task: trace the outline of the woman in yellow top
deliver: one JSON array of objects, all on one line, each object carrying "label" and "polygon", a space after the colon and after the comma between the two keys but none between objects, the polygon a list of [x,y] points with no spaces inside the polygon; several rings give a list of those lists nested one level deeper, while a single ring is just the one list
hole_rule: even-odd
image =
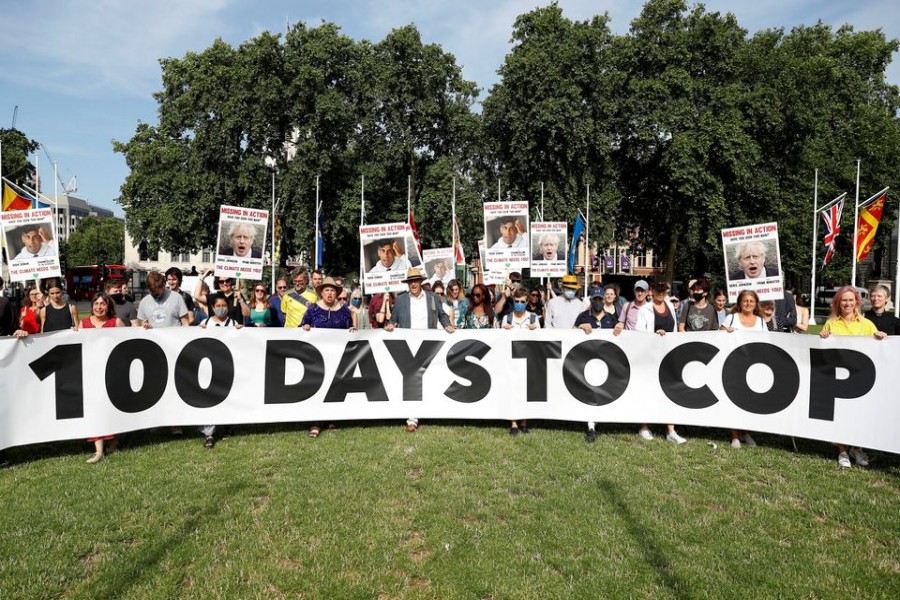
[{"label": "woman in yellow top", "polygon": [[[833,335],[867,336],[871,335],[880,340],[885,338],[887,334],[877,330],[876,325],[861,315],[862,299],[853,286],[842,286],[834,296],[831,312],[820,334],[821,338],[826,339]],[[841,468],[851,468],[851,456],[861,466],[868,466],[868,457],[860,447],[848,447],[843,444],[836,444],[839,451],[838,463]]]}]

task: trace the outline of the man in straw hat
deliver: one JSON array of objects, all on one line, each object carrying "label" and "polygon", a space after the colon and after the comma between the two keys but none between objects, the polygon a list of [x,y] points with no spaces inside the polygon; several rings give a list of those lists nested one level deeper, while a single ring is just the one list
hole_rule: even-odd
[{"label": "man in straw hat", "polygon": [[[433,293],[422,289],[422,283],[427,277],[417,268],[412,268],[407,271],[407,277],[402,281],[408,285],[409,291],[397,296],[389,322],[385,324],[384,329],[389,332],[393,331],[396,327],[414,329],[438,329],[438,324],[449,333],[453,333],[455,328],[450,322],[448,316],[442,308],[440,299]],[[410,417],[407,421],[407,432],[415,432],[418,426],[418,419]]]}]

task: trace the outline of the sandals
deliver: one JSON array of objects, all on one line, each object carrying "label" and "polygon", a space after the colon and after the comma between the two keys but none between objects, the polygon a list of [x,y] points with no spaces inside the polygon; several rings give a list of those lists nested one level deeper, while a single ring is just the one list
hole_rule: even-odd
[{"label": "sandals", "polygon": [[314,426],[310,428],[308,435],[311,438],[316,438],[319,436],[320,432],[320,427],[318,426]]}]

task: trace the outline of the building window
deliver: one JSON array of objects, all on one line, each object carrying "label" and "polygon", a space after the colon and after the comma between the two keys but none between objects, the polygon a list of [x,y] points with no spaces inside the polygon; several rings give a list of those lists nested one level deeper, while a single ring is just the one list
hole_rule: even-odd
[{"label": "building window", "polygon": [[202,261],[203,263],[207,263],[211,262],[212,259],[211,254],[211,250],[209,249],[204,249],[202,253]]}]

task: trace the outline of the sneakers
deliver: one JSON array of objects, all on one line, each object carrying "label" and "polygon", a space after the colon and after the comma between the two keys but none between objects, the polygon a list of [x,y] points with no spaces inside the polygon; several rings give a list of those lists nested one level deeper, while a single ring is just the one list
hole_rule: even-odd
[{"label": "sneakers", "polygon": [[211,436],[207,436],[205,440],[204,447],[207,449],[211,449],[215,446],[215,441],[213,437]]},{"label": "sneakers", "polygon": [[731,447],[737,449],[741,448],[741,443],[740,439],[736,438],[735,438],[731,440]]},{"label": "sneakers", "polygon": [[517,436],[519,432],[519,428],[517,427],[510,427],[509,431],[509,435],[512,436]]},{"label": "sneakers", "polygon": [[676,431],[673,430],[667,434],[666,439],[669,441],[679,444],[684,444],[687,440],[679,435]]},{"label": "sneakers", "polygon": [[531,433],[530,429],[526,426],[522,425],[524,426],[520,426],[519,429],[520,433],[524,434],[528,434]]},{"label": "sneakers", "polygon": [[851,468],[851,463],[850,458],[847,452],[841,452],[838,457],[838,463],[839,467],[844,468]]},{"label": "sneakers", "polygon": [[639,436],[644,440],[648,441],[652,441],[654,438],[652,434],[648,428],[644,427],[639,430]]},{"label": "sneakers", "polygon": [[861,448],[850,448],[847,454],[860,466],[864,467],[869,465],[869,458]]},{"label": "sneakers", "polygon": [[755,441],[751,436],[749,433],[744,433],[741,437],[741,441],[748,446],[753,447],[757,446],[756,442]]},{"label": "sneakers", "polygon": [[86,463],[91,464],[95,464],[100,462],[104,457],[105,456],[101,453],[95,453],[91,458],[87,459]]},{"label": "sneakers", "polygon": [[586,434],[586,442],[590,443],[594,443],[595,442],[597,437],[596,432],[594,429],[589,429]]}]

